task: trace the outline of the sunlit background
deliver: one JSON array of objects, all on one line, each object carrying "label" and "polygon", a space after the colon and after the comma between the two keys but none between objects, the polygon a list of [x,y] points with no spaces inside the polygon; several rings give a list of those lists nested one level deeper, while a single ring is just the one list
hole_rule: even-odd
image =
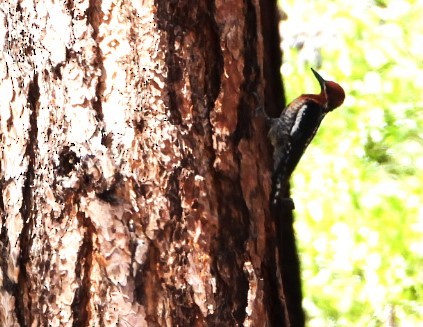
[{"label": "sunlit background", "polygon": [[287,17],[280,25],[285,60],[281,70],[288,102],[302,93],[317,93],[320,89],[309,67],[317,69],[324,78],[336,81],[344,87],[347,97],[344,105],[328,115],[293,176],[293,197],[296,204],[296,231],[301,255],[304,303],[310,327],[337,326],[423,326],[423,137],[423,1],[373,1],[367,0],[346,1],[284,0],[279,2]]}]

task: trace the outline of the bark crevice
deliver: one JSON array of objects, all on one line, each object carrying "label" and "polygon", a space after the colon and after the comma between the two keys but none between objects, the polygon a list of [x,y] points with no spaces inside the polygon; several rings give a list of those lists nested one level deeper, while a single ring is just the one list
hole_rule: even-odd
[{"label": "bark crevice", "polygon": [[79,287],[75,291],[74,299],[71,305],[73,320],[72,327],[88,326],[90,314],[89,309],[89,302],[91,298],[91,294],[90,290],[91,284],[90,273],[92,264],[93,252],[93,233],[95,232],[95,228],[90,220],[81,212],[76,215],[79,222],[83,227],[85,231],[83,237],[82,243],[77,254],[75,270],[76,281],[79,283]]},{"label": "bark crevice", "polygon": [[[246,316],[247,294],[249,286],[248,279],[244,272],[244,264],[247,259],[245,255],[245,248],[249,235],[249,212],[242,194],[240,183],[224,176],[220,176],[217,187],[218,199],[219,221],[217,245],[212,253],[215,271],[217,292],[216,296],[222,305],[216,310],[220,317],[224,317],[223,321],[227,321],[229,325],[243,325]],[[234,212],[233,208],[237,208],[237,212]]]},{"label": "bark crevice", "polygon": [[30,128],[28,132],[28,141],[25,153],[28,159],[28,165],[25,177],[25,181],[22,191],[22,206],[20,209],[21,216],[23,221],[23,225],[21,233],[19,237],[20,253],[18,258],[19,268],[18,285],[19,293],[15,300],[15,312],[18,322],[22,327],[27,325],[26,317],[31,321],[32,310],[27,311],[32,306],[30,287],[31,289],[31,283],[29,274],[27,270],[27,266],[31,260],[30,255],[32,244],[32,235],[35,222],[33,218],[37,212],[34,207],[33,190],[33,183],[35,176],[36,154],[38,143],[37,138],[38,134],[37,119],[37,111],[39,103],[40,93],[38,82],[38,74],[35,74],[29,84],[27,100],[30,110],[29,122]]},{"label": "bark crevice", "polygon": [[87,19],[89,23],[93,29],[92,38],[96,41],[97,45],[95,50],[96,56],[95,62],[100,70],[101,74],[98,78],[95,93],[95,98],[91,102],[92,106],[95,111],[97,115],[97,119],[102,122],[104,118],[101,101],[104,88],[104,84],[102,76],[105,74],[105,69],[103,63],[103,57],[101,49],[98,42],[99,27],[103,19],[103,12],[101,9],[102,1],[90,0],[89,2],[89,6],[86,12]]}]

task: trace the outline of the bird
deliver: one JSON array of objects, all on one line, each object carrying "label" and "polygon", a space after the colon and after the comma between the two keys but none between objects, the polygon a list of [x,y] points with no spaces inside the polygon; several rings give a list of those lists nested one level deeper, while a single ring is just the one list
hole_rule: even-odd
[{"label": "bird", "polygon": [[345,97],[345,92],[341,86],[337,83],[332,81],[327,81],[320,76],[312,67],[311,69],[314,75],[320,84],[321,90],[319,94],[304,94],[299,96],[286,106],[278,118],[273,118],[267,117],[270,126],[269,127],[268,137],[274,149],[273,154],[272,191],[271,200],[273,206],[283,202],[287,186],[289,179],[299,162],[306,149],[316,134],[319,127],[323,119],[327,113],[339,107],[343,104]]}]

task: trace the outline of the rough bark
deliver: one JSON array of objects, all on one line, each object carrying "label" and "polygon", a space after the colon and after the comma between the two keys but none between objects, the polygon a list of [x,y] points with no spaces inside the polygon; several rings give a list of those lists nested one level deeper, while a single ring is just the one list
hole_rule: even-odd
[{"label": "rough bark", "polygon": [[[282,282],[282,289],[283,297],[282,306],[284,305],[286,309],[288,318],[288,325],[297,326],[305,326],[305,316],[302,307],[302,295],[300,266],[295,239],[295,232],[293,228],[293,214],[291,208],[282,208],[282,212],[271,212],[276,225],[276,241],[274,245],[279,256],[276,262]],[[280,67],[282,63],[282,57],[280,45],[280,38],[278,26],[281,18],[284,14],[277,10],[277,1],[270,1],[260,1],[261,21],[263,39],[263,68],[265,85],[264,92],[264,100],[266,112],[271,116],[275,117],[279,116],[286,103],[280,71]],[[280,325],[284,317],[278,316],[278,307],[276,307],[273,315],[278,318],[272,321]],[[278,303],[276,295],[273,303]],[[289,190],[285,197],[289,198]]]},{"label": "rough bark", "polygon": [[[284,98],[271,99],[281,85],[274,81],[277,64],[264,63],[264,52],[274,40],[262,33],[262,21],[276,9],[274,1],[193,1],[39,1],[1,2],[0,7],[0,169],[0,207],[1,215],[0,248],[0,326],[7,326],[275,326],[302,325],[298,278],[287,273],[294,248],[284,244],[280,221],[286,218],[292,234],[291,213],[271,214],[268,209],[271,159],[264,121],[254,113],[266,89],[266,105],[277,107]],[[263,29],[276,34],[277,20],[273,14]],[[294,284],[286,285],[285,279],[294,278]]]}]

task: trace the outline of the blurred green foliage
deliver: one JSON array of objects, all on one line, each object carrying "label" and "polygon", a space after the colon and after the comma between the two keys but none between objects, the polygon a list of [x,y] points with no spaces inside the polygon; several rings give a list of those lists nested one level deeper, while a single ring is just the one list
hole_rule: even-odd
[{"label": "blurred green foliage", "polygon": [[388,322],[394,318],[397,326],[423,326],[423,97],[423,1],[342,1],[286,0],[279,3],[289,17],[281,25],[284,53],[284,63],[281,69],[284,80],[287,99],[292,99],[302,93],[318,93],[319,86],[308,67],[314,67],[327,79],[336,81],[344,87],[347,97],[344,105],[327,116],[293,176],[292,194],[296,204],[296,230],[302,265],[304,304],[308,318],[308,326],[391,326]]}]

